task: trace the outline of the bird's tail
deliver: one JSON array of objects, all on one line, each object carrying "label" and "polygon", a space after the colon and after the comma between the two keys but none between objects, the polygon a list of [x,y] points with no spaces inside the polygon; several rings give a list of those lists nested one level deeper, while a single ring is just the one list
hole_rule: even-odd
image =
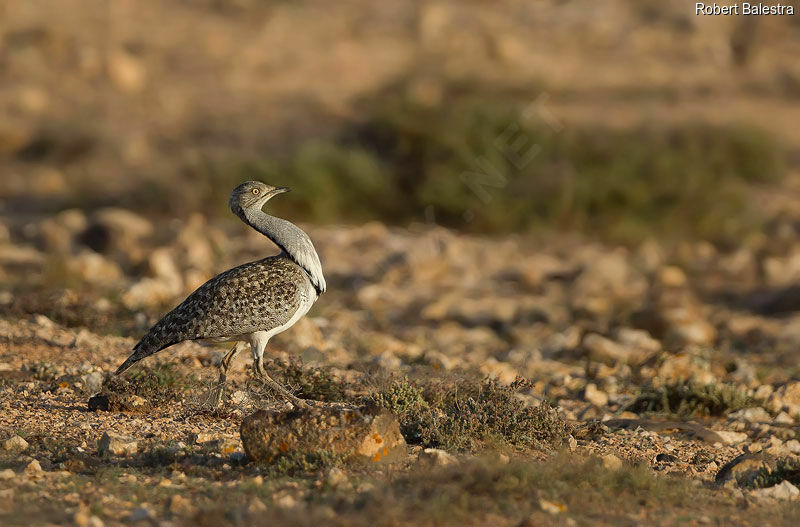
[{"label": "bird's tail", "polygon": [[137,353],[134,353],[124,361],[124,363],[115,371],[115,375],[119,375],[128,369],[134,364],[140,360],[141,360],[141,357],[137,357]]},{"label": "bird's tail", "polygon": [[169,344],[160,346],[153,341],[148,333],[133,349],[133,352],[116,371],[114,375],[119,375],[128,369],[137,362],[159,351],[172,344],[171,341]]},{"label": "bird's tail", "polygon": [[128,369],[134,364],[152,353],[146,353],[141,349],[139,344],[134,348],[134,352],[123,362],[123,364],[116,370],[115,375],[119,375]]}]

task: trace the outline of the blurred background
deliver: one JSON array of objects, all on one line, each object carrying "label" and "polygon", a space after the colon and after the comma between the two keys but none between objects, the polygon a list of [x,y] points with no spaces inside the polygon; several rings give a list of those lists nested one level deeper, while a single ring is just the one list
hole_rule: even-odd
[{"label": "blurred background", "polygon": [[194,211],[227,217],[226,193],[243,178],[258,178],[295,187],[295,195],[275,205],[280,212],[315,223],[379,221],[400,225],[427,221],[470,232],[496,233],[574,230],[617,241],[636,242],[649,235],[700,236],[717,242],[737,240],[762,216],[757,198],[769,189],[789,189],[800,140],[799,17],[695,17],[694,3],[620,0],[519,2],[403,1],[384,6],[354,0],[331,5],[316,1],[185,0],[154,7],[126,0],[78,2],[5,0],[0,8],[1,60],[0,77],[0,194],[4,213],[11,216],[115,205],[162,216],[182,216]]},{"label": "blurred background", "polygon": [[[637,327],[666,343],[681,323],[676,349],[688,342],[729,350],[758,343],[793,362],[795,283],[800,277],[799,208],[800,116],[800,17],[695,16],[694,3],[633,0],[345,2],[236,0],[183,0],[174,2],[5,0],[0,5],[0,271],[4,284],[0,303],[10,317],[42,313],[62,324],[136,337],[162,312],[215,273],[274,250],[227,211],[229,190],[247,178],[293,187],[294,192],[270,202],[269,211],[303,224],[319,247],[332,290],[306,329],[318,339],[303,347],[287,337],[279,343],[313,358],[358,356],[394,367],[429,356],[431,364],[469,350],[477,367],[532,374],[538,354],[587,353],[582,339],[588,331],[612,337],[620,327]],[[689,292],[676,303],[698,307],[682,315],[668,314],[660,291],[669,285]]]}]

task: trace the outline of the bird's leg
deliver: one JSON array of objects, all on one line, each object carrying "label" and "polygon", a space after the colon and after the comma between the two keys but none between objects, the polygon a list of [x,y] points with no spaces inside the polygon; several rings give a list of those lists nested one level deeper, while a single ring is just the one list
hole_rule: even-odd
[{"label": "bird's leg", "polygon": [[306,402],[292,394],[269,376],[263,366],[263,358],[259,355],[254,362],[254,369],[257,377],[259,377],[273,390],[279,395],[296,407],[306,409],[310,408]]},{"label": "bird's leg", "polygon": [[240,342],[236,342],[233,347],[222,359],[219,366],[219,376],[218,385],[215,391],[214,398],[214,403],[213,405],[215,409],[221,405],[223,397],[227,373],[232,361],[241,350]]}]

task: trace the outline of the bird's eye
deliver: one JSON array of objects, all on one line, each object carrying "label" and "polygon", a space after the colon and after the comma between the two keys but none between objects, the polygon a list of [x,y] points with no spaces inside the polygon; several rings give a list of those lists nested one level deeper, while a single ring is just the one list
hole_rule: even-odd
[{"label": "bird's eye", "polygon": [[258,188],[254,188],[253,187],[252,192],[254,195],[258,195],[260,191]]}]

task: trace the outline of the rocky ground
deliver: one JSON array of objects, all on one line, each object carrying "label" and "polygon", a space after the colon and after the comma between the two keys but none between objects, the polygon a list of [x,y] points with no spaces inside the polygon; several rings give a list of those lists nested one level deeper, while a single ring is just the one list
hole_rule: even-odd
[{"label": "rocky ground", "polygon": [[[799,340],[794,283],[800,270],[795,224],[775,219],[766,232],[727,252],[703,243],[684,243],[668,249],[650,241],[633,250],[566,238],[492,239],[461,235],[431,225],[392,230],[376,223],[357,227],[308,227],[323,259],[330,288],[306,318],[271,342],[271,370],[301,396],[334,404],[377,402],[395,412],[407,444],[403,455],[387,464],[355,464],[343,458],[285,452],[270,462],[247,457],[238,432],[243,419],[258,409],[280,413],[283,406],[251,379],[248,356],[236,360],[223,408],[214,411],[208,402],[223,349],[186,342],[147,360],[120,386],[106,380],[146,328],[186,294],[214,273],[273,251],[268,241],[236,224],[211,224],[202,216],[158,223],[123,209],[106,209],[87,216],[76,209],[30,222],[4,220],[0,236],[0,303],[0,516],[4,524],[73,523],[81,525],[221,523],[236,525],[260,521],[398,524],[404,518],[423,524],[495,522],[502,525],[727,523],[734,514],[740,524],[797,522],[800,478],[800,387],[794,352]],[[89,410],[91,395],[116,390],[128,394],[126,411]]]}]

